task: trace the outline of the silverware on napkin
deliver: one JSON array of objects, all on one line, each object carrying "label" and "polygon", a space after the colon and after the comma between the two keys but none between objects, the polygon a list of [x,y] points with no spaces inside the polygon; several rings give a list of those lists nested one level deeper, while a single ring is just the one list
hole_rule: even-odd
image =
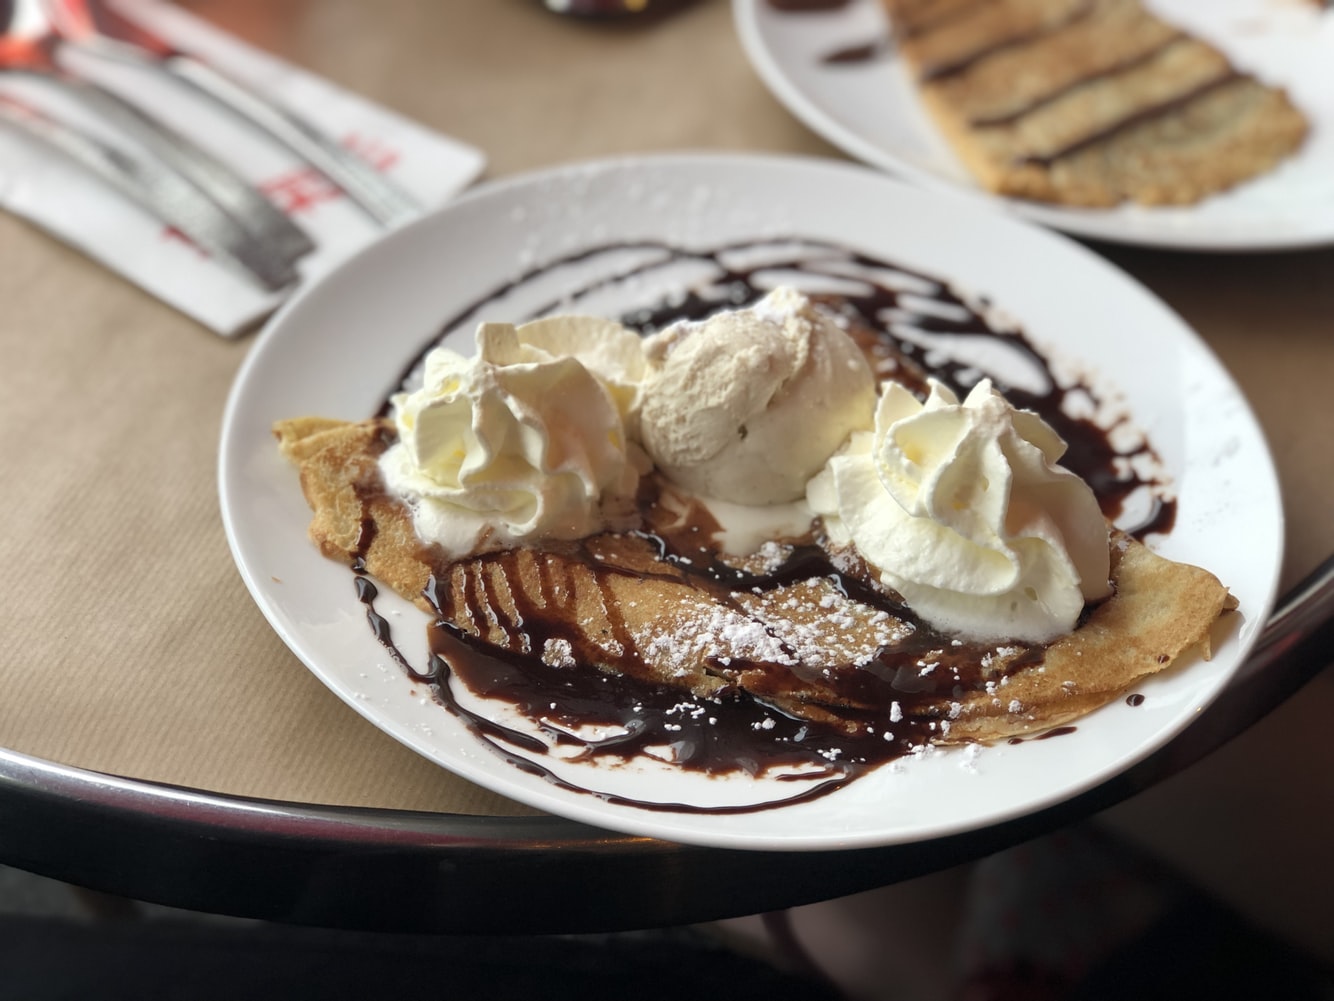
[{"label": "silverware on napkin", "polygon": [[[113,0],[113,9],[72,0],[0,0],[0,97],[11,98],[0,115],[0,207],[45,229],[222,336],[240,336],[273,310],[299,282],[313,281],[394,226],[443,203],[481,175],[487,158],[477,150],[238,39],[169,0]],[[269,128],[287,133],[289,142],[277,141]]]},{"label": "silverware on napkin", "polygon": [[112,128],[140,150],[136,156],[129,146],[114,144],[67,120],[10,95],[3,109],[5,120],[75,160],[207,250],[221,255],[269,290],[281,289],[296,280],[295,262],[316,248],[310,237],[249,183],[201,147],[113,92],[66,69],[55,58],[63,40],[51,30],[38,0],[0,0],[0,72],[32,78]]},{"label": "silverware on napkin", "polygon": [[136,156],[69,123],[61,121],[10,96],[0,95],[0,119],[74,160],[123,194],[192,240],[198,246],[271,292],[292,284],[298,277],[292,262],[277,256],[271,246],[258,240],[213,200],[202,196],[198,188],[168,164],[149,156]]},{"label": "silverware on napkin", "polygon": [[203,61],[172,46],[143,25],[127,18],[103,0],[36,0],[44,4],[52,25],[61,37],[94,55],[134,65],[172,78],[286,146],[331,181],[376,222],[386,226],[397,225],[421,214],[422,208],[415,199],[373,168],[367,161],[297,115]]}]

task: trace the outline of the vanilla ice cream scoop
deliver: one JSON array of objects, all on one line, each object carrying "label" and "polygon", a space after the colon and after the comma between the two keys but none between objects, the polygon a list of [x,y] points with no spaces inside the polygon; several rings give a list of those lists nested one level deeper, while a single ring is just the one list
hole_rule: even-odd
[{"label": "vanilla ice cream scoop", "polygon": [[1109,529],[1090,486],[1058,463],[1066,444],[1036,413],[1015,409],[983,379],[961,403],[948,388],[935,381],[924,404],[899,384],[888,383],[877,409],[874,433],[858,433],[808,486],[808,500],[835,542],[850,542],[926,622],[947,633],[967,639],[1046,642],[1073,630],[1086,603],[1109,595]]},{"label": "vanilla ice cream scoop", "polygon": [[853,339],[799,291],[780,286],[751,308],[719,313],[700,322],[680,322],[645,340],[647,364],[642,391],[640,430],[644,447],[661,472],[676,484],[703,497],[750,505],[772,505],[802,498],[807,482],[854,431],[871,427],[876,398],[874,376]]}]

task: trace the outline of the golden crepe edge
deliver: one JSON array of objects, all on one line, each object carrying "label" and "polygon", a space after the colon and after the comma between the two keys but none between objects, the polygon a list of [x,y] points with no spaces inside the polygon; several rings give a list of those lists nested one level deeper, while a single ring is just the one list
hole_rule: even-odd
[{"label": "golden crepe edge", "polygon": [[[1062,727],[1123,696],[1144,678],[1191,659],[1193,650],[1205,661],[1211,655],[1211,633],[1223,612],[1236,608],[1236,600],[1211,572],[1161,557],[1130,536],[1113,531],[1110,557],[1114,595],[1094,607],[1077,629],[1047,646],[1039,662],[1006,671],[1014,656],[997,660],[995,686],[937,699],[928,710],[948,723],[933,744],[990,743]],[[304,495],[313,512],[308,534],[326,557],[345,563],[360,556],[366,572],[424,610],[431,611],[423,595],[433,572],[429,548],[417,537],[407,505],[385,493],[376,461],[393,437],[393,424],[383,419],[351,422],[315,417],[279,421],[273,428],[283,455],[297,468]],[[694,695],[708,697],[729,683],[758,695],[743,676],[724,679],[701,663],[686,669],[645,663],[643,679],[690,689]],[[656,595],[647,581],[626,577],[620,586],[633,590],[646,629],[659,629],[692,595],[658,581]],[[784,699],[783,710],[816,721],[838,722],[838,716],[815,688]],[[497,567],[481,559],[457,561],[449,570],[452,574],[495,573]],[[505,642],[504,629],[460,622],[487,642]],[[526,551],[528,560],[561,561],[559,547]],[[758,616],[777,614],[774,607],[747,609]],[[596,618],[596,601],[579,613]],[[506,587],[526,587],[523,580],[505,582]]]}]

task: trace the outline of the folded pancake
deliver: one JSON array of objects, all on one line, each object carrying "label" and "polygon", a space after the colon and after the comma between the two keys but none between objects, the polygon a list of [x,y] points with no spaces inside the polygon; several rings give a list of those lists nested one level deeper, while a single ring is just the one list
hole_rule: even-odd
[{"label": "folded pancake", "polygon": [[891,17],[893,34],[929,112],[966,166],[986,188],[1006,195],[1082,206],[1110,206],[1128,200],[1148,205],[1189,204],[1270,170],[1299,148],[1308,131],[1306,120],[1284,91],[1237,70],[1218,49],[1151,14],[1138,0],[882,0]]},{"label": "folded pancake", "polygon": [[1167,668],[1194,649],[1207,658],[1212,627],[1234,600],[1214,576],[1201,569],[1163,559],[1129,536],[1112,533],[1112,596],[1089,610],[1076,631],[1046,646],[962,644],[919,623],[851,552],[823,552],[810,540],[789,540],[761,559],[730,563],[693,549],[685,560],[663,548],[681,518],[680,508],[651,499],[666,484],[652,483],[644,506],[645,530],[448,560],[417,538],[408,506],[385,492],[376,460],[394,440],[393,424],[382,419],[353,423],[302,417],[274,426],[282,453],[299,468],[302,489],[314,513],[309,534],[327,557],[358,566],[425,610],[444,617],[461,633],[500,652],[541,658],[546,663],[614,672],[707,698],[746,693],[792,716],[853,730],[905,715],[934,721],[932,742],[989,742],[1060,726],[1122,695],[1147,676]]}]

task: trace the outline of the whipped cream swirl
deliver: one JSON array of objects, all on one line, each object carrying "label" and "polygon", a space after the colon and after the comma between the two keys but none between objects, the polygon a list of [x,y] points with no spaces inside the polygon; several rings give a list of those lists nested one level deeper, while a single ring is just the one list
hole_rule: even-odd
[{"label": "whipped cream swirl", "polygon": [[1109,595],[1109,531],[1090,486],[1058,463],[1066,444],[1037,414],[1014,408],[984,379],[961,402],[948,388],[934,380],[924,405],[899,384],[887,384],[878,404],[874,432],[859,432],[808,486],[808,499],[835,544],[851,544],[927,623],[945,632],[968,640],[1046,642],[1073,630],[1086,603]]},{"label": "whipped cream swirl", "polygon": [[503,549],[522,542],[583,537],[633,521],[635,489],[648,463],[626,428],[637,419],[643,362],[639,336],[611,321],[588,317],[559,317],[521,325],[483,323],[476,332],[477,354],[469,358],[442,347],[425,357],[421,388],[395,395],[392,401],[400,440],[381,457],[380,468],[387,487],[409,504],[418,536],[456,556]]}]

